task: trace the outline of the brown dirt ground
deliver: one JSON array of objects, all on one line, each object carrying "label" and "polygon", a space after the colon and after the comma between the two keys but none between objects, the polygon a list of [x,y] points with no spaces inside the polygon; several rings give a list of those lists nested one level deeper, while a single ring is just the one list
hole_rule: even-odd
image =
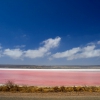
[{"label": "brown dirt ground", "polygon": [[30,97],[41,98],[45,98],[49,97],[47,98],[52,97],[57,98],[62,97],[75,96],[99,96],[100,98],[100,92],[90,92],[92,93],[88,92],[72,92],[60,93],[62,92],[56,93],[18,93],[4,92],[0,92],[0,97]]}]

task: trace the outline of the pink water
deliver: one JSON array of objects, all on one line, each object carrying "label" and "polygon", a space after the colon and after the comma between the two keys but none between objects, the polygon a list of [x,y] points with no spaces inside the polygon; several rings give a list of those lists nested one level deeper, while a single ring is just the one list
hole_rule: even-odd
[{"label": "pink water", "polygon": [[100,71],[61,71],[63,70],[59,71],[55,71],[57,70],[52,71],[46,70],[48,71],[44,70],[0,70],[0,84],[4,84],[5,83],[9,80],[12,81],[17,84],[23,85],[27,85],[42,86],[71,86],[86,85],[91,86],[89,85],[95,86],[93,85],[100,86]]}]

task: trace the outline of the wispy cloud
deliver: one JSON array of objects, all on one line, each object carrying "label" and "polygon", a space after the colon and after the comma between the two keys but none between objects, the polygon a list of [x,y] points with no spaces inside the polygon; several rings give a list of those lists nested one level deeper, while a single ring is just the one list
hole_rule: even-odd
[{"label": "wispy cloud", "polygon": [[93,42],[89,43],[85,46],[82,47],[78,46],[80,47],[75,47],[71,49],[63,51],[64,52],[58,52],[54,54],[51,53],[51,49],[58,47],[61,40],[61,38],[59,37],[55,37],[57,38],[52,39],[54,38],[50,38],[42,42],[41,43],[42,46],[41,46],[36,49],[32,49],[24,50],[21,48],[26,46],[24,45],[16,46],[16,48],[14,49],[6,48],[8,49],[2,49],[2,46],[0,49],[0,57],[5,56],[6,56],[10,57],[14,59],[19,59],[30,58],[32,59],[44,57],[46,56],[49,57],[49,60],[55,59],[59,59],[64,58],[68,60],[72,60],[76,59],[87,58],[100,57],[100,41],[95,42],[95,43]]},{"label": "wispy cloud", "polygon": [[100,41],[98,41],[97,44],[100,44]]},{"label": "wispy cloud", "polygon": [[61,39],[60,37],[57,37],[54,39],[51,38],[46,40],[42,42],[43,46],[42,46],[37,49],[31,49],[25,50],[21,50],[21,47],[25,47],[25,45],[17,46],[16,45],[17,49],[13,49],[7,48],[9,49],[4,49],[2,53],[1,54],[5,56],[8,56],[14,59],[21,59],[25,57],[30,58],[36,58],[43,57],[47,55],[50,55],[51,54],[50,49],[58,47],[59,44]]},{"label": "wispy cloud", "polygon": [[53,58],[64,58],[69,57],[75,54],[81,50],[79,47],[78,48],[74,48],[69,50],[63,51],[65,52],[59,52],[55,54],[52,55]]},{"label": "wispy cloud", "polygon": [[54,48],[58,46],[61,39],[62,38],[58,37],[54,39],[51,38],[42,42],[44,45],[43,46],[38,48],[39,49],[33,50],[29,50],[25,51],[25,57],[32,58],[44,57],[46,55],[50,54],[50,49]]},{"label": "wispy cloud", "polygon": [[68,60],[78,59],[83,58],[89,58],[96,57],[100,57],[100,49],[98,49],[96,48],[99,41],[96,43],[88,44],[87,46],[83,47],[72,48],[72,49],[64,51],[65,52],[58,52],[52,55],[52,58],[66,58]]}]

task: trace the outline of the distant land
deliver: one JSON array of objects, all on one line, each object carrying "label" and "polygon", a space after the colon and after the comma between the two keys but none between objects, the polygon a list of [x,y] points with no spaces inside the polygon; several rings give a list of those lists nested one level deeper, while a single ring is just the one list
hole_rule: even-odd
[{"label": "distant land", "polygon": [[19,69],[17,68],[22,69],[100,69],[100,65],[0,65],[0,68],[16,68]]}]

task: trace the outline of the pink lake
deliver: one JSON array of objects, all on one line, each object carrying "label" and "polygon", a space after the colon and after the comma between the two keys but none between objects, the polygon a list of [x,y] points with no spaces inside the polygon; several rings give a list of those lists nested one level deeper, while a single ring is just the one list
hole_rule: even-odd
[{"label": "pink lake", "polygon": [[100,86],[100,69],[7,69],[1,68],[0,71],[0,84],[4,84],[5,83],[9,80],[14,82],[15,84],[24,85],[42,86],[80,86],[84,85],[91,86]]}]

